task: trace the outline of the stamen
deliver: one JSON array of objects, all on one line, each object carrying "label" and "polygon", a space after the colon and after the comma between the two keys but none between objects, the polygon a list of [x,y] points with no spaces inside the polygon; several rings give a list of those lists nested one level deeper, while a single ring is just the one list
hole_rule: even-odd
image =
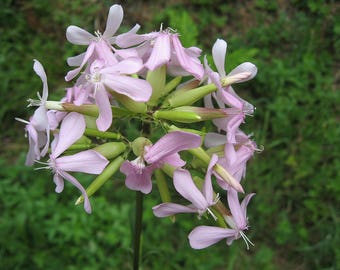
[{"label": "stamen", "polygon": [[214,214],[210,208],[207,208],[208,213],[213,217],[216,222],[217,218],[215,214]]},{"label": "stamen", "polygon": [[29,99],[26,101],[30,103],[26,106],[29,107],[34,106],[38,106],[38,107],[42,105],[42,101],[40,100]]},{"label": "stamen", "polygon": [[28,124],[30,124],[30,122],[20,118],[15,118],[15,120],[16,120],[23,123]]},{"label": "stamen", "polygon": [[240,232],[239,232],[241,236],[246,244],[247,248],[248,251],[249,249],[249,244],[252,244],[250,245],[254,246],[256,245],[252,242],[251,241],[241,230]]}]

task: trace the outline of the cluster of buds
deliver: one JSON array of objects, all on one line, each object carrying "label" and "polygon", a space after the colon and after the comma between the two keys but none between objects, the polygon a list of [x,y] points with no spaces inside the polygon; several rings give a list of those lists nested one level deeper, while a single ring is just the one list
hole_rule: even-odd
[{"label": "cluster of buds", "polygon": [[[212,47],[212,55],[217,72],[213,71],[205,57],[203,62],[199,59],[202,50],[196,47],[184,48],[175,30],[169,28],[145,34],[137,34],[140,26],[136,25],[128,32],[116,35],[124,16],[121,5],[112,5],[109,12],[104,33],[96,31],[94,35],[76,26],[68,26],[66,33],[67,40],[73,44],[87,46],[85,53],[67,59],[67,63],[74,68],[65,75],[65,81],[75,80],[73,86],[66,89],[66,95],[59,101],[48,100],[47,76],[41,63],[35,59],[33,69],[43,83],[42,95],[38,94],[39,100],[29,100],[31,106],[38,106],[30,120],[16,119],[26,124],[25,130],[29,140],[29,149],[25,165],[44,164],[43,168],[51,169],[54,175],[53,179],[58,193],[62,192],[65,180],[77,187],[81,194],[75,204],[83,204],[86,212],[91,213],[90,197],[109,179],[119,171],[126,176],[126,188],[149,194],[156,182],[162,203],[151,208],[156,217],[172,217],[178,213],[192,213],[210,220],[216,226],[198,226],[189,233],[189,241],[192,248],[199,249],[207,247],[223,239],[230,245],[235,239],[243,238],[248,248],[252,243],[244,233],[248,228],[246,208],[254,193],[246,195],[240,204],[238,193],[245,193],[240,181],[245,177],[247,162],[258,149],[254,141],[239,128],[247,115],[252,115],[254,107],[235,93],[231,85],[252,79],[257,73],[256,66],[248,62],[242,63],[229,73],[224,72],[227,43],[219,38]],[[142,126],[140,137],[129,139],[127,130],[121,129],[118,122],[127,122],[136,118]],[[73,176],[72,171],[98,175],[91,184],[86,188]],[[177,192],[191,203],[184,205],[171,202],[169,187],[172,183]],[[216,132],[209,132],[195,129],[188,124],[211,120]],[[226,191],[226,203],[222,202],[214,187]]]}]

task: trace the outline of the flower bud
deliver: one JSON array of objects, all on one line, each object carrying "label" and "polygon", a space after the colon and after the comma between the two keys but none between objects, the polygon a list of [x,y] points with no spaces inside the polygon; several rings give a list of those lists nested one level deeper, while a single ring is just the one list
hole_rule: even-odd
[{"label": "flower bud", "polygon": [[105,158],[110,159],[114,158],[120,154],[126,149],[126,145],[124,143],[120,142],[110,142],[98,146],[92,149],[104,156]]},{"label": "flower bud", "polygon": [[[120,156],[108,164],[101,174],[96,177],[86,190],[86,194],[90,197],[92,195],[107,181],[117,172],[124,160],[121,156]],[[76,200],[75,204],[77,205],[83,202],[85,197],[81,196]]]},{"label": "flower bud", "polygon": [[133,152],[136,156],[142,156],[144,151],[144,147],[147,145],[151,145],[152,144],[150,140],[146,138],[142,137],[137,137],[131,144],[131,145]]}]

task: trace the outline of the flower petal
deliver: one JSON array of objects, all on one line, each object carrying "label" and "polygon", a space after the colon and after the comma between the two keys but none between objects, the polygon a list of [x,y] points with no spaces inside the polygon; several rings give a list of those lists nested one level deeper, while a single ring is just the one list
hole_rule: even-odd
[{"label": "flower petal", "polygon": [[95,97],[96,103],[99,109],[99,115],[96,121],[96,123],[98,130],[102,131],[106,131],[111,126],[112,120],[112,113],[111,106],[108,95],[102,83],[98,83],[96,86],[97,88],[95,92]]},{"label": "flower petal", "polygon": [[83,134],[85,130],[85,123],[84,116],[75,112],[70,112],[63,120],[60,129],[57,144],[53,150],[51,154],[53,158],[57,158],[60,155],[70,146],[80,138]]},{"label": "flower petal", "polygon": [[122,22],[123,18],[123,10],[121,6],[116,4],[111,6],[109,12],[106,25],[106,28],[103,34],[103,37],[108,38],[112,37],[116,32],[120,26]]},{"label": "flower petal", "polygon": [[77,172],[82,172],[90,174],[99,174],[102,172],[109,162],[106,158],[97,152],[93,150],[86,150],[73,155],[63,156],[55,159],[55,165],[58,171],[59,170]]},{"label": "flower petal", "polygon": [[190,174],[187,170],[179,169],[177,169],[174,173],[173,179],[175,188],[182,196],[193,204],[197,209],[205,211],[208,207],[209,206],[206,199],[202,194],[201,192],[194,183]]},{"label": "flower petal", "polygon": [[217,162],[218,161],[218,157],[215,153],[214,155],[212,155],[210,162],[208,166],[205,178],[205,181],[202,188],[202,193],[206,199],[209,205],[210,205],[214,204],[213,191],[211,177],[213,168]]},{"label": "flower petal", "polygon": [[191,231],[188,237],[189,239],[190,246],[195,249],[202,249],[210,246],[216,243],[225,238],[231,237],[238,233],[235,230],[231,229],[218,227],[208,226],[198,226]]},{"label": "flower petal", "polygon": [[121,61],[115,65],[113,66],[101,69],[101,73],[109,73],[116,74],[114,73],[125,74],[132,74],[136,73],[142,69],[143,67],[143,63],[141,59],[136,57],[131,57]]},{"label": "flower petal", "polygon": [[230,72],[227,76],[228,77],[230,77],[235,76],[239,78],[233,83],[237,83],[244,82],[250,80],[256,76],[257,72],[257,67],[253,64],[249,62],[246,62],[239,65]]},{"label": "flower petal", "polygon": [[92,212],[90,202],[86,192],[82,185],[78,182],[78,180],[71,175],[66,172],[62,171],[57,172],[66,180],[68,181],[80,190],[84,198],[84,207],[85,211],[89,214]]},{"label": "flower petal", "polygon": [[153,212],[156,217],[165,217],[180,213],[196,213],[197,211],[197,209],[191,207],[185,206],[179,204],[171,203],[162,203],[162,204],[155,206],[152,208]]},{"label": "flower petal", "polygon": [[172,42],[176,55],[176,57],[182,68],[187,71],[191,74],[197,79],[200,80],[202,79],[204,74],[204,70],[203,66],[197,57],[194,57],[190,56],[190,53],[187,53],[185,48],[182,45],[177,35],[172,35],[171,38]]},{"label": "flower petal", "polygon": [[85,56],[86,52],[80,54],[79,55],[67,58],[67,63],[69,66],[73,66],[77,67],[80,66]]},{"label": "flower petal", "polygon": [[225,69],[225,60],[227,48],[227,44],[224,40],[220,39],[217,39],[213,46],[212,51],[213,59],[216,67],[221,78],[226,76]]},{"label": "flower petal", "polygon": [[42,65],[38,60],[34,59],[34,63],[33,68],[36,73],[41,79],[43,83],[43,91],[42,98],[41,96],[42,101],[46,101],[48,96],[48,92],[47,77],[44,69]]},{"label": "flower petal", "polygon": [[66,37],[69,42],[76,45],[89,45],[89,44],[95,37],[87,31],[77,26],[72,25],[68,27],[66,31]]},{"label": "flower petal", "polygon": [[156,39],[150,56],[148,60],[145,64],[146,67],[151,70],[154,70],[159,67],[163,65],[168,63],[170,60],[170,38],[168,34],[163,33],[159,33],[158,37]]},{"label": "flower petal", "polygon": [[152,146],[148,150],[146,154],[144,155],[144,159],[150,164],[161,160],[165,157],[171,155],[180,151],[199,147],[201,144],[201,136],[188,132],[179,131],[175,131],[169,133],[165,135],[160,139]]},{"label": "flower petal", "polygon": [[120,171],[126,175],[125,185],[130,189],[133,190],[141,191],[142,193],[147,194],[151,192],[152,188],[151,175],[153,171],[153,169],[151,166],[145,167],[142,169],[136,166],[132,163],[130,161],[126,161],[120,166]]},{"label": "flower petal", "polygon": [[148,101],[152,93],[152,87],[147,81],[140,79],[122,75],[111,75],[105,77],[102,82],[113,91],[127,96],[133,100],[139,102],[144,102]]}]

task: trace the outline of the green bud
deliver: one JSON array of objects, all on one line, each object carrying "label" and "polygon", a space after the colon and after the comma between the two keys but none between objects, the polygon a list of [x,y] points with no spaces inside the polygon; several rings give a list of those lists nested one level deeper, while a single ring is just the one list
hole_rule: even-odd
[{"label": "green bud", "polygon": [[164,90],[164,95],[170,92],[180,83],[182,78],[181,76],[178,76],[176,77],[166,84]]},{"label": "green bud", "polygon": [[105,143],[94,148],[92,149],[104,156],[105,158],[110,159],[117,157],[120,154],[125,151],[126,147],[126,146],[124,143],[120,142],[108,142],[110,143]]},{"label": "green bud", "polygon": [[110,91],[111,94],[128,110],[133,113],[146,113],[147,109],[147,107],[145,103],[143,102],[137,102],[124,95],[116,93],[117,92]]},{"label": "green bud", "polygon": [[103,138],[116,139],[120,139],[121,137],[121,135],[120,134],[106,131],[107,132],[103,132],[96,129],[86,128],[84,134],[88,136]]},{"label": "green bud", "polygon": [[165,111],[156,111],[153,115],[154,118],[159,119],[164,119],[178,122],[185,123],[190,123],[197,122],[201,121],[201,117],[195,113],[193,112],[185,112],[172,110],[169,110]]},{"label": "green bud", "polygon": [[[115,160],[108,164],[101,174],[96,177],[86,190],[86,192],[89,198],[92,195],[106,182],[117,172],[124,160],[121,156],[120,156],[115,159]],[[81,196],[76,200],[75,204],[77,205],[83,202],[85,197]]]},{"label": "green bud", "polygon": [[97,106],[95,105],[90,104],[86,104],[78,106],[72,103],[63,103],[62,105],[65,111],[72,112],[77,112],[86,115],[94,117],[98,117],[99,113],[99,110]]},{"label": "green bud", "polygon": [[181,106],[190,105],[194,103],[202,98],[208,94],[209,94],[217,90],[217,87],[213,84],[209,84],[204,86],[203,86],[189,90],[184,91],[180,91],[172,95],[163,102],[163,106],[161,107],[177,107]]},{"label": "green bud", "polygon": [[151,145],[152,144],[150,140],[146,138],[142,137],[138,137],[131,143],[131,147],[133,151],[133,153],[137,156],[142,156],[144,151],[144,147],[147,145]]}]

